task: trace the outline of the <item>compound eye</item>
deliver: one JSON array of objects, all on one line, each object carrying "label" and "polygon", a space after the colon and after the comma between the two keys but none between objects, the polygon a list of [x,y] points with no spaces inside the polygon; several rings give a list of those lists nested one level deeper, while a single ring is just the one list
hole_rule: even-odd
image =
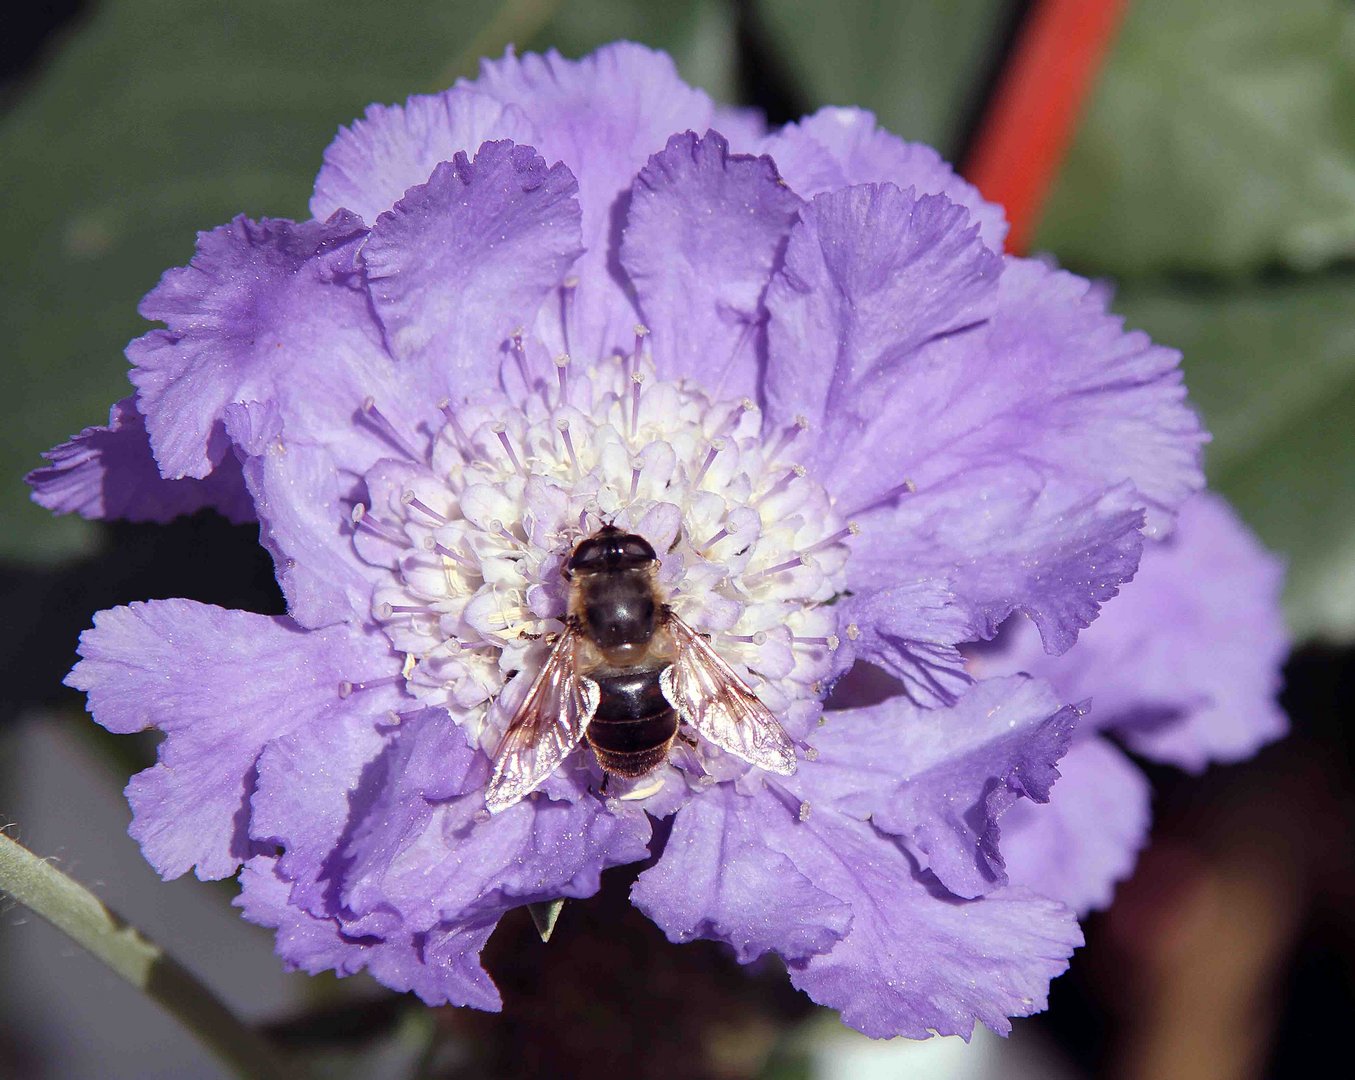
[{"label": "compound eye", "polygon": [[573,554],[566,564],[565,571],[567,575],[573,571],[588,571],[601,569],[605,563],[608,551],[608,544],[595,538],[591,538],[578,545]]},{"label": "compound eye", "polygon": [[621,554],[623,559],[630,563],[656,561],[656,554],[651,545],[643,538],[637,535],[629,535],[621,541]]}]

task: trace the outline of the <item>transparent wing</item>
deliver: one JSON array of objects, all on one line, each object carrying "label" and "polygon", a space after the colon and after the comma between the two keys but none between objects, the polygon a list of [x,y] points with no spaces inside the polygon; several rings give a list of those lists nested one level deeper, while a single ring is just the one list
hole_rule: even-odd
[{"label": "transparent wing", "polygon": [[675,661],[660,675],[661,690],[683,720],[716,745],[755,766],[787,776],[797,771],[793,744],[770,711],[738,675],[705,640],[678,617],[669,612],[665,625],[672,635],[676,648]]},{"label": "transparent wing", "polygon": [[542,784],[580,742],[599,702],[598,683],[578,675],[576,657],[579,634],[573,627],[567,627],[555,644],[522,703],[511,720],[495,756],[494,774],[487,790],[486,807],[493,814],[508,808]]}]

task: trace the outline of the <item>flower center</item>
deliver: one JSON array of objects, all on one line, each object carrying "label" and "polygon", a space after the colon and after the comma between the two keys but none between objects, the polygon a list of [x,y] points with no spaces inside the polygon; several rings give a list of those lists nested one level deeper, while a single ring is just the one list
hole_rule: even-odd
[{"label": "flower center", "polygon": [[446,422],[435,438],[429,464],[381,462],[367,477],[372,507],[355,509],[356,539],[389,553],[390,578],[374,592],[373,614],[397,650],[408,655],[404,674],[411,692],[429,705],[443,706],[491,753],[506,723],[489,708],[510,677],[535,675],[568,607],[562,567],[578,543],[606,523],[642,535],[659,554],[658,584],[677,614],[709,639],[795,737],[801,737],[819,712],[820,682],[831,669],[838,625],[830,600],[842,590],[852,524],[840,522],[825,491],[794,460],[804,421],[766,438],[753,401],[713,401],[690,383],[662,381],[637,357],[613,356],[580,373],[562,356],[553,379],[520,394],[496,392],[458,407],[443,406]]}]

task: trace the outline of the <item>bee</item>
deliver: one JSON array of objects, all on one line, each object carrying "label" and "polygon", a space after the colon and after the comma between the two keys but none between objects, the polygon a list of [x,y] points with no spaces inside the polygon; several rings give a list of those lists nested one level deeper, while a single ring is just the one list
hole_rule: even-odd
[{"label": "bee", "polygon": [[740,760],[786,776],[797,769],[793,744],[768,708],[704,638],[676,615],[663,598],[657,582],[658,561],[652,546],[642,537],[608,525],[576,546],[562,571],[570,587],[565,626],[507,728],[497,752],[485,803],[490,813],[505,810],[539,787],[582,741],[586,741],[607,777],[639,778],[664,764],[683,723]]}]

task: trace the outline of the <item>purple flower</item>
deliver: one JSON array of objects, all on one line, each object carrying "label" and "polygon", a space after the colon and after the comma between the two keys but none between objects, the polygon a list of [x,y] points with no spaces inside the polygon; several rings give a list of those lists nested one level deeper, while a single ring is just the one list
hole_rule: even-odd
[{"label": "purple flower", "polygon": [[[1025,612],[1051,652],[1065,651],[1136,569],[1144,536],[1169,532],[1177,506],[1200,485],[1198,423],[1184,402],[1176,354],[1122,328],[1086,280],[1001,253],[1003,218],[927,149],[898,141],[860,111],[831,109],[770,134],[738,117],[719,135],[725,117],[661,55],[620,43],[573,63],[553,54],[486,62],[477,81],[367,114],[328,148],[306,222],[238,220],[202,236],[191,264],[168,272],[140,309],[163,324],[129,346],[135,393],[109,428],[82,433],[33,478],[36,499],[57,510],[159,517],[206,502],[236,508],[243,484],[289,605],[284,619],[166,600],[100,613],[69,679],[110,731],[164,730],[159,764],[132,780],[133,832],[161,873],[242,878],[245,917],[276,929],[279,955],[306,971],[363,969],[430,1002],[499,1006],[478,954],[502,913],[516,905],[595,893],[604,867],[647,860],[632,898],[675,941],[716,937],[746,960],[777,952],[795,984],[870,1035],[960,1033],[1038,1010],[1080,936],[1071,911],[1008,881],[996,822],[1019,800],[1046,801],[1078,716],[1041,681],[1020,675],[974,682],[958,648]],[[703,742],[600,798],[598,765],[580,749],[532,796],[492,816],[484,805],[492,752],[566,611],[562,561],[603,520],[644,536],[658,553],[667,600],[755,690],[801,750],[794,776],[773,776]],[[824,712],[826,692],[856,662],[889,672],[893,693]]]},{"label": "purple flower", "polygon": [[1017,619],[1004,628],[997,645],[981,647],[970,670],[984,677],[1022,671],[1048,679],[1063,699],[1092,703],[1067,755],[1059,762],[1060,780],[1048,805],[1020,804],[1003,822],[1003,850],[1011,879],[1083,912],[1109,904],[1116,882],[1128,876],[1148,834],[1149,788],[1145,777],[1106,735],[1146,758],[1199,773],[1208,763],[1239,761],[1287,732],[1287,719],[1275,700],[1290,642],[1278,601],[1284,574],[1281,561],[1264,550],[1221,497],[1202,493],[1183,506],[1176,533],[1148,547],[1136,580],[1064,657],[1043,653],[1032,627]]}]

